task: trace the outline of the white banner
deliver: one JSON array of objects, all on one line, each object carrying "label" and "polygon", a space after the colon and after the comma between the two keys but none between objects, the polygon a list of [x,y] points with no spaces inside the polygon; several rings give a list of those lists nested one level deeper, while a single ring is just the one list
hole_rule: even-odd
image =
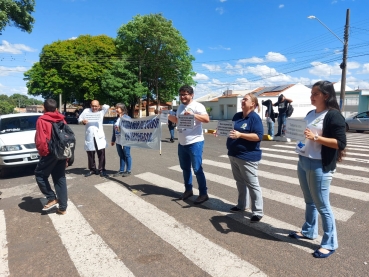
[{"label": "white banner", "polygon": [[286,137],[296,141],[305,141],[305,137],[304,132],[306,128],[307,124],[305,120],[301,120],[288,118],[286,120]]},{"label": "white banner", "polygon": [[178,129],[193,129],[194,127],[194,115],[192,114],[188,115],[178,115],[178,119],[177,126]]},{"label": "white banner", "polygon": [[121,146],[128,146],[140,148],[160,149],[161,133],[161,126],[160,119],[158,115],[151,116],[142,118],[131,119],[127,118],[121,118],[120,126],[121,136]]},{"label": "white banner", "polygon": [[219,120],[218,122],[217,129],[217,135],[222,136],[229,136],[230,130],[231,132],[234,128],[234,122],[232,121],[223,121]]},{"label": "white banner", "polygon": [[89,123],[95,122],[99,122],[101,119],[101,113],[99,112],[88,112],[84,114],[84,119],[88,120]]}]

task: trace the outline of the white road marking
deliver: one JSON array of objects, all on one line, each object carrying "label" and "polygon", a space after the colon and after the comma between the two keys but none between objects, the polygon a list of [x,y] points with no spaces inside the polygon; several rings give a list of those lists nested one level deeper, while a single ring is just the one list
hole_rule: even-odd
[{"label": "white road marking", "polygon": [[[160,210],[155,206],[143,200],[133,193],[114,182],[107,182],[94,186],[114,202],[162,239],[170,244],[200,268],[212,276],[266,276],[260,269],[243,260],[231,252],[219,246],[195,231],[179,222],[171,216]],[[138,175],[142,177],[148,176],[149,180],[158,180],[159,175],[148,173]]]},{"label": "white road marking", "polygon": [[[365,154],[353,152],[350,150],[354,150],[350,148],[352,147],[347,147],[348,150],[347,155],[351,155],[358,156],[368,157],[368,154]],[[273,145],[274,147],[283,148],[295,149],[295,146],[283,145]],[[267,148],[263,148],[263,150],[276,151],[278,150],[275,149]],[[297,155],[298,154],[294,151],[289,151],[285,153],[293,153]],[[353,151],[362,151],[361,149],[357,149]],[[369,151],[364,149],[363,151]],[[281,151],[277,151],[279,152],[281,152]],[[285,152],[284,150],[283,152]]]},{"label": "white road marking", "polygon": [[81,276],[94,276],[99,277],[104,276],[108,277],[115,276],[134,276],[132,273],[109,247],[99,235],[97,235],[93,229],[71,201],[68,201],[68,207],[66,215],[49,214],[53,224],[61,239],[68,253],[76,268]]},{"label": "white road marking", "polygon": [[6,224],[4,212],[3,210],[0,210],[0,276],[2,277],[9,276],[8,257],[8,248],[7,244],[8,244],[6,236]]},{"label": "white road marking", "polygon": [[[306,205],[303,198],[291,195],[281,192],[262,187],[262,194],[264,198],[267,198],[272,200],[278,202],[298,208],[304,210],[306,209]],[[237,189],[236,180],[228,178],[207,172],[206,173],[206,179],[215,182]],[[342,221],[346,221],[351,218],[352,215],[354,215],[354,212],[335,207],[331,206],[334,213],[336,219]],[[169,168],[170,169],[175,170],[182,173],[180,166],[174,166]],[[228,169],[231,169],[230,164]]]},{"label": "white road marking", "polygon": [[[308,253],[311,253],[314,248],[319,245],[322,238],[319,236],[314,240],[310,240],[306,241],[302,240],[298,240],[288,237],[290,231],[302,230],[300,228],[274,218],[264,215],[262,219],[258,224],[250,223],[250,217],[253,215],[249,212],[239,213],[232,213],[228,210],[236,204],[229,201],[210,194],[208,194],[210,199],[202,204],[203,205],[221,214],[229,217],[248,227],[253,228],[287,243]],[[184,187],[183,183],[182,183],[148,172],[140,174],[134,176],[141,179],[142,179],[159,187],[170,189],[180,195],[183,193]],[[193,191],[195,195],[199,193],[197,189],[193,188]],[[116,197],[121,197],[122,201],[126,201],[119,193]],[[193,196],[188,199],[194,201],[197,196]],[[307,243],[310,247],[306,247]],[[228,274],[223,275],[228,277]]]}]

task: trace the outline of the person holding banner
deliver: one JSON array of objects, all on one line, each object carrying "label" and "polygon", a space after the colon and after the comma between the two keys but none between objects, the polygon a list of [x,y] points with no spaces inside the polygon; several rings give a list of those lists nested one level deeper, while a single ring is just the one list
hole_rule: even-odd
[{"label": "person holding banner", "polygon": [[[121,137],[120,124],[121,118],[131,118],[131,117],[127,115],[127,111],[126,106],[122,103],[117,103],[115,109],[116,107],[117,118],[113,124],[113,130],[111,142],[111,146],[117,145],[116,146],[117,151],[120,161],[120,167],[118,172],[113,175],[113,177],[116,177],[121,176],[126,177],[131,175],[131,169],[132,161],[130,153],[131,147],[129,146],[123,146],[121,143]],[[126,171],[125,169],[126,166]]]},{"label": "person holding banner", "polygon": [[321,216],[324,233],[321,242],[320,247],[314,251],[313,256],[316,258],[326,258],[333,254],[338,247],[337,233],[334,215],[330,205],[329,194],[330,186],[336,167],[336,163],[341,161],[345,153],[346,142],[345,120],[339,109],[334,88],[333,83],[326,81],[319,81],[313,85],[310,98],[311,104],[317,108],[309,112],[306,116],[307,127],[304,132],[305,137],[305,141],[298,141],[296,147],[296,151],[299,155],[297,170],[300,186],[301,187],[306,205],[305,216],[305,221],[300,232],[291,232],[289,236],[296,239],[315,239],[318,235],[318,212]]},{"label": "person holding banner", "polygon": [[[84,177],[88,177],[94,174],[98,175],[99,173],[101,177],[109,177],[106,173],[105,166],[106,162],[105,155],[105,149],[107,145],[103,128],[103,120],[104,116],[109,110],[109,105],[103,105],[101,111],[99,101],[93,100],[91,103],[91,108],[86,108],[78,118],[78,122],[83,124],[86,126],[85,139],[85,149],[87,153],[88,159],[88,164],[89,172]],[[99,164],[96,170],[95,156],[95,152],[97,152],[98,160]]]},{"label": "person holding banner", "polygon": [[[193,195],[191,164],[197,180],[199,188],[199,195],[193,204],[200,204],[208,200],[206,181],[202,166],[202,157],[204,142],[202,123],[208,123],[210,120],[204,105],[198,102],[193,100],[194,94],[193,87],[184,84],[179,90],[179,96],[181,103],[177,110],[177,115],[168,115],[168,119],[172,122],[177,124],[178,131],[178,138],[179,142],[178,147],[178,154],[180,166],[183,172],[184,183],[185,187],[185,191],[178,199],[185,200]],[[186,122],[193,122],[190,127],[183,128],[178,122],[180,117],[184,117],[190,120]]]},{"label": "person holding banner", "polygon": [[233,175],[238,189],[238,202],[236,206],[231,208],[231,212],[243,211],[247,207],[248,197],[248,190],[251,198],[251,202],[252,216],[250,220],[251,223],[256,223],[260,221],[264,215],[263,210],[263,202],[262,193],[258,178],[258,165],[262,155],[262,151],[259,146],[264,134],[264,128],[260,117],[255,111],[256,107],[259,111],[259,106],[257,97],[254,94],[250,93],[245,95],[242,101],[242,111],[235,114],[232,120],[234,123],[234,128],[230,132],[226,142]]}]

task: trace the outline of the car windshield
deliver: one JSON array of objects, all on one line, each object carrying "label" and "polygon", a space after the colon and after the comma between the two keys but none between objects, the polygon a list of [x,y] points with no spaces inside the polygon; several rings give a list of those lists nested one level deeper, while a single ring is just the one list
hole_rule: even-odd
[{"label": "car windshield", "polygon": [[22,116],[16,117],[4,118],[0,119],[0,133],[7,133],[24,131],[35,130],[36,128],[36,122],[39,116],[40,115],[35,115],[33,116]]}]

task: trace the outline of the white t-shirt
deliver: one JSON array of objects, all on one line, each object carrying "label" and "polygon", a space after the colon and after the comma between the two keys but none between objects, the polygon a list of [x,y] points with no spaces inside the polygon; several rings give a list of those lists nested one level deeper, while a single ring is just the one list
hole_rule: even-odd
[{"label": "white t-shirt", "polygon": [[[295,151],[300,155],[314,159],[321,159],[321,144],[313,140],[305,139],[305,141],[299,141],[297,142]],[[325,110],[319,113],[317,113],[313,109],[305,118],[305,119],[307,123],[307,128],[311,130],[314,134],[315,135],[321,136],[322,134],[323,122],[324,118],[328,111],[329,110]]]},{"label": "white t-shirt", "polygon": [[[187,145],[202,141],[204,140],[202,125],[202,122],[199,121],[195,119],[194,122],[194,128],[192,129],[178,129],[178,139],[180,144],[183,145]],[[190,104],[186,105],[181,104],[178,108],[177,113],[177,115],[183,115],[185,111],[185,110],[189,110],[193,111],[194,114],[201,114],[199,115],[207,114],[206,109],[204,105],[198,102],[194,101],[193,100]]]}]

